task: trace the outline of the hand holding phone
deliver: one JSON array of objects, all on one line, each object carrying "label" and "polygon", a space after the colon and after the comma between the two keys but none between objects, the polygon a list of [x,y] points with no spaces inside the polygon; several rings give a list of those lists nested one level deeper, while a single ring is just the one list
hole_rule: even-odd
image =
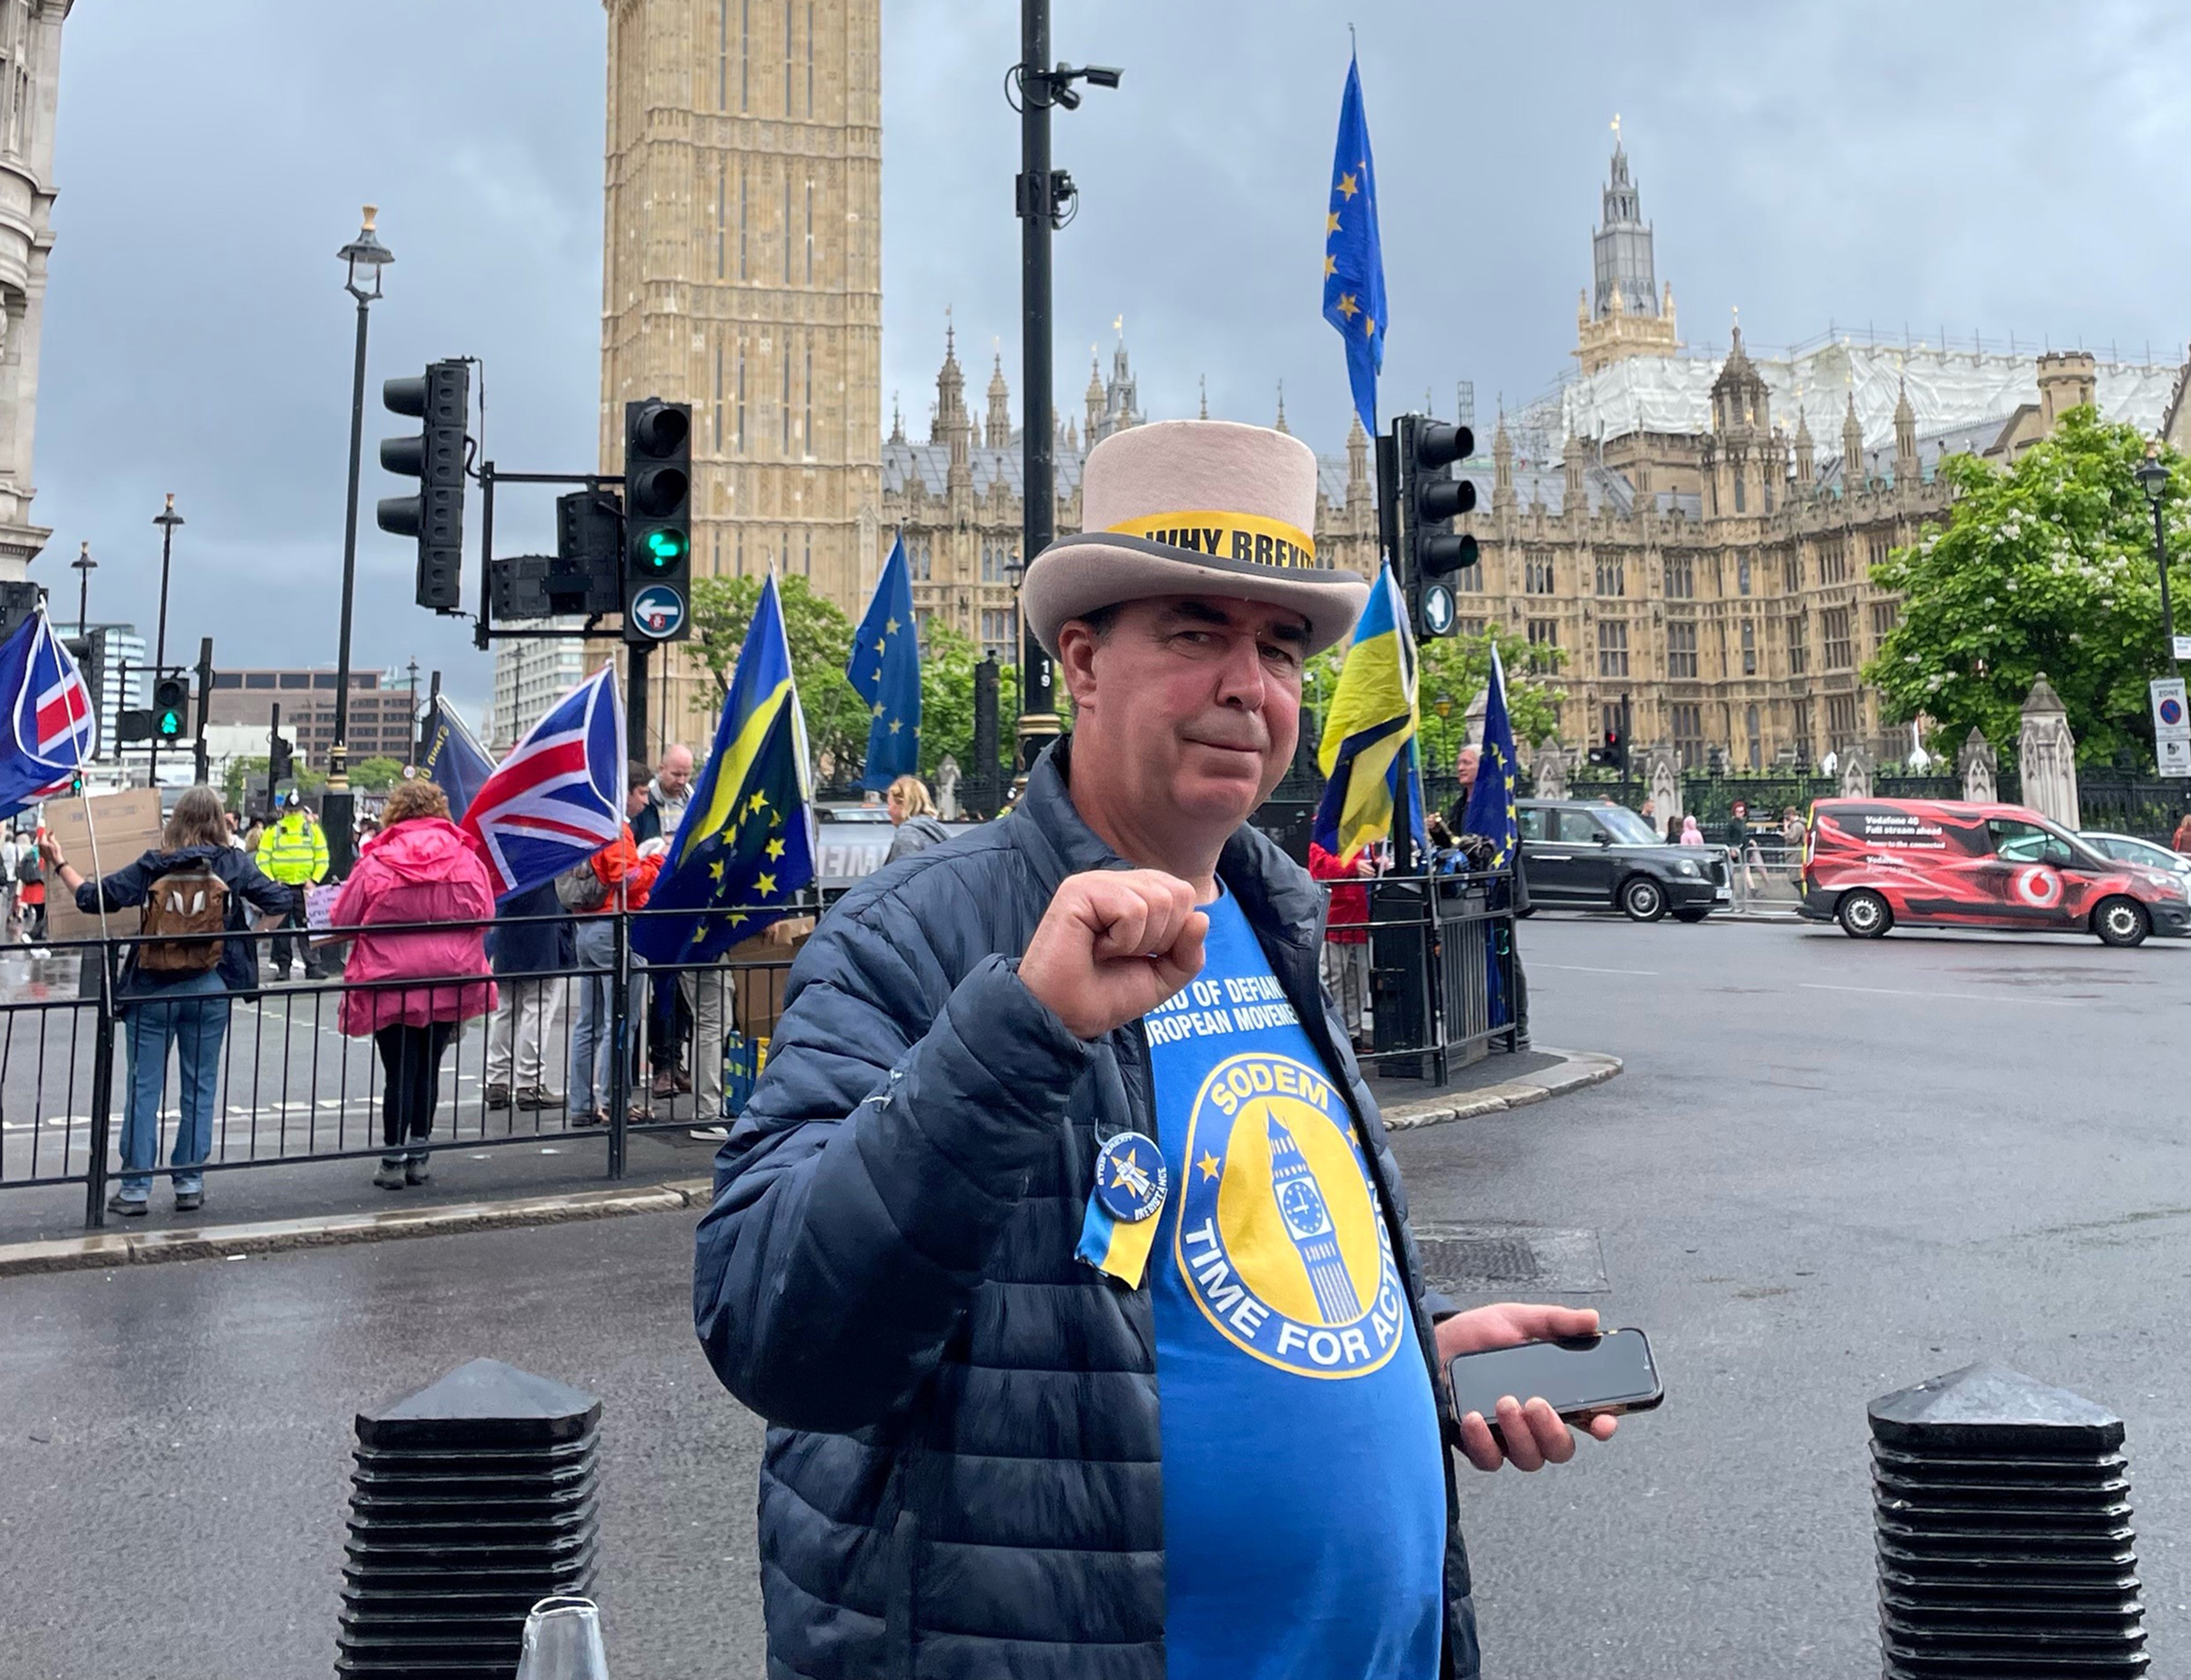
[{"label": "hand holding phone", "polygon": [[1574,1444],[1567,1426],[1582,1426],[1600,1439],[1610,1435],[1617,1415],[1655,1408],[1663,1401],[1663,1388],[1644,1332],[1625,1329],[1608,1334],[1540,1340],[1457,1354],[1448,1365],[1454,1408],[1464,1451],[1479,1468],[1495,1469],[1505,1461],[1527,1471],[1571,1456]]}]

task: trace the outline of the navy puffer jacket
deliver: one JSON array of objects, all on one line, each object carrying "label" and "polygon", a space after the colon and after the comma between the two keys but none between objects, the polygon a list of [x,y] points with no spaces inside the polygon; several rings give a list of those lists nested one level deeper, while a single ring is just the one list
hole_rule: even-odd
[{"label": "navy puffer jacket", "polygon": [[[1161,1453],[1151,1290],[1118,1287],[1073,1257],[1090,1182],[1097,1126],[1155,1132],[1146,1042],[1138,1022],[1090,1045],[1076,1039],[1019,983],[1016,960],[1068,874],[1124,865],[1073,810],[1062,744],[1039,764],[1014,816],[879,872],[828,914],[794,965],[764,1078],[717,1161],[714,1204],[697,1230],[694,1311],[699,1335],[726,1387],[771,1424],[760,1483],[760,1556],[771,1680],[1015,1676],[1015,1680],[1156,1680],[1165,1669]],[[1306,874],[1254,829],[1242,829],[1219,863],[1310,1035],[1345,1085],[1390,1219],[1424,1350],[1435,1347],[1397,1173],[1376,1110],[1317,982],[1322,897]],[[1441,1671],[1451,1680],[1474,1680],[1477,1647],[1448,1455],[1448,1633]]]}]

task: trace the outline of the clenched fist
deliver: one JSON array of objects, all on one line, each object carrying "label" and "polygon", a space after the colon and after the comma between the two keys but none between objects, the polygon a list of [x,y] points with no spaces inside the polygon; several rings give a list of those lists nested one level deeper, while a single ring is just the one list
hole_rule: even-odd
[{"label": "clenched fist", "polygon": [[1149,1011],[1174,995],[1201,971],[1209,917],[1195,908],[1195,891],[1187,883],[1159,870],[1084,872],[1069,877],[1055,894],[1020,963],[1020,980],[1076,1037],[1090,1041]]}]

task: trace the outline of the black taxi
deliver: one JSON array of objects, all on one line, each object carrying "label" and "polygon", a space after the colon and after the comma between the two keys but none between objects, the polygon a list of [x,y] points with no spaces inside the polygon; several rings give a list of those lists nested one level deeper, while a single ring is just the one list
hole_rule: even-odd
[{"label": "black taxi", "polygon": [[1533,907],[1619,909],[1636,921],[1654,921],[1670,913],[1683,922],[1697,922],[1730,903],[1730,872],[1724,848],[1669,846],[1642,817],[1611,801],[1528,800],[1518,801],[1518,817],[1529,899]]}]

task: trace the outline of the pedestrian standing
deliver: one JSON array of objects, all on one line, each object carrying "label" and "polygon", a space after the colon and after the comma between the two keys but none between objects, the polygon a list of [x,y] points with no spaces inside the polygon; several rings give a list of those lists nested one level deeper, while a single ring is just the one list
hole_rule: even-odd
[{"label": "pedestrian standing", "polygon": [[48,832],[41,823],[30,842],[25,846],[15,867],[14,878],[24,941],[33,945],[43,944],[47,931],[46,900],[47,890],[43,857]]},{"label": "pedestrian standing", "polygon": [[1677,844],[1686,846],[1701,847],[1705,844],[1695,818],[1692,814],[1682,817]]},{"label": "pedestrian standing", "polygon": [[2171,848],[2181,853],[2191,854],[2191,812],[2188,812],[2177,821],[2171,840]]},{"label": "pedestrian standing", "polygon": [[12,941],[19,933],[16,871],[25,852],[33,849],[18,829],[9,827],[0,830],[0,924],[4,924],[6,937]]},{"label": "pedestrian standing", "polygon": [[[572,1125],[606,1125],[613,1079],[612,1055],[631,1059],[629,1039],[644,1017],[647,974],[635,955],[631,955],[624,1042],[618,1042],[613,1031],[615,914],[644,909],[665,855],[662,841],[652,839],[642,851],[629,821],[617,838],[555,880],[559,902],[574,915],[574,954],[578,971],[577,1016],[570,1041],[571,1063],[565,1095]],[[649,777],[643,765],[633,764],[628,782],[628,814],[643,805]],[[628,1119],[646,1119],[651,1111],[636,1097],[629,1104]]]},{"label": "pedestrian standing", "polygon": [[[1369,892],[1364,882],[1376,874],[1375,859],[1368,846],[1358,847],[1350,858],[1337,857],[1312,840],[1307,868],[1312,879],[1343,883],[1329,889],[1326,932],[1319,959],[1323,983],[1357,1052],[1367,1051],[1371,1041],[1369,920]],[[1432,818],[1440,833],[1448,833],[1441,819]]]},{"label": "pedestrian standing", "polygon": [[[685,1047],[694,1029],[690,990],[678,972],[665,970],[651,975],[647,1035],[652,1096],[666,1101],[693,1089],[692,1076],[680,1066]],[[696,760],[689,746],[673,743],[665,748],[654,773],[645,783],[643,796],[628,812],[635,844],[643,847],[650,842],[674,843],[690,803]]]},{"label": "pedestrian standing", "polygon": [[1665,822],[1666,843],[1670,845],[1682,844],[1684,818],[1680,813],[1669,813]]},{"label": "pedestrian standing", "polygon": [[281,928],[301,930],[293,940],[277,932],[270,942],[270,981],[281,983],[290,979],[291,948],[294,943],[307,981],[325,978],[323,965],[304,929],[306,925],[305,889],[324,880],[329,868],[330,853],[322,826],[304,806],[300,793],[293,789],[283,796],[278,818],[261,834],[255,857],[262,872],[292,889],[292,905],[279,924]]},{"label": "pedestrian standing", "polygon": [[1448,809],[1446,818],[1448,829],[1458,837],[1466,832],[1466,811],[1480,764],[1480,749],[1473,745],[1461,748],[1456,756],[1457,796]]},{"label": "pedestrian standing", "polygon": [[1799,867],[1801,862],[1805,834],[1805,823],[1797,808],[1791,805],[1784,809],[1780,830],[1788,863],[1790,867]]},{"label": "pedestrian standing", "polygon": [[889,819],[896,829],[885,859],[885,865],[915,854],[949,838],[936,813],[936,806],[926,785],[919,777],[908,774],[898,777],[888,786],[886,800]]},{"label": "pedestrian standing", "polygon": [[495,926],[487,937],[488,955],[498,978],[498,1004],[488,1035],[483,1101],[489,1110],[561,1108],[565,1099],[549,1085],[549,1045],[554,1038],[575,959],[574,934],[551,881],[503,900],[497,908]]},{"label": "pedestrian standing", "polygon": [[373,1038],[384,1072],[384,1153],[373,1182],[390,1191],[429,1182],[427,1140],[432,1134],[442,1056],[464,1021],[492,1012],[497,996],[482,943],[494,899],[485,865],[450,817],[446,796],[435,783],[416,780],[399,784],[389,795],[386,828],[365,847],[332,908],[333,925],[360,929],[346,972],[339,1021],[348,1036]]},{"label": "pedestrian standing", "polygon": [[1753,863],[1761,868],[1763,861],[1748,819],[1748,807],[1745,800],[1738,799],[1733,801],[1727,829],[1727,844],[1730,857],[1738,863],[1745,896],[1756,891],[1756,882],[1752,872]]},{"label": "pedestrian standing", "polygon": [[1384,1125],[1317,975],[1317,884],[1247,820],[1293,762],[1305,661],[1346,636],[1369,588],[1351,569],[1312,564],[1317,461],[1296,438],[1227,422],[1158,422],[1118,430],[1090,452],[1081,481],[1084,529],[1030,558],[1020,596],[1027,624],[1072,694],[1075,727],[1035,765],[1012,817],[854,887],[822,920],[797,959],[766,1067],[715,1167],[716,1199],[698,1229],[693,1300],[703,1347],[724,1385],[771,1425],[760,1480],[760,1553],[785,1583],[765,1604],[770,1672],[1122,1680],[1241,1675],[1474,1680],[1480,1669],[1452,1444],[1480,1469],[1566,1461],[1575,1438],[1542,1399],[1440,1424],[1445,1364],[1457,1353],[1594,1330],[1594,1312],[1511,1304],[1457,1313],[1437,1324]]},{"label": "pedestrian standing", "polygon": [[178,1212],[202,1206],[202,1165],[210,1153],[214,1096],[231,994],[257,989],[255,945],[247,934],[247,907],[259,910],[259,926],[268,925],[287,909],[289,891],[265,875],[250,858],[227,844],[219,795],[202,784],[183,792],[164,828],[160,846],[94,885],[76,871],[49,834],[40,844],[56,877],[86,914],[139,909],[138,935],[126,948],[115,991],[125,1031],[128,1091],[121,1146],[123,1174],[107,1204],[109,1210],[133,1218],[149,1212],[151,1176],[160,1150],[160,1119],[171,1046],[178,1061],[177,1128],[168,1162]]}]

